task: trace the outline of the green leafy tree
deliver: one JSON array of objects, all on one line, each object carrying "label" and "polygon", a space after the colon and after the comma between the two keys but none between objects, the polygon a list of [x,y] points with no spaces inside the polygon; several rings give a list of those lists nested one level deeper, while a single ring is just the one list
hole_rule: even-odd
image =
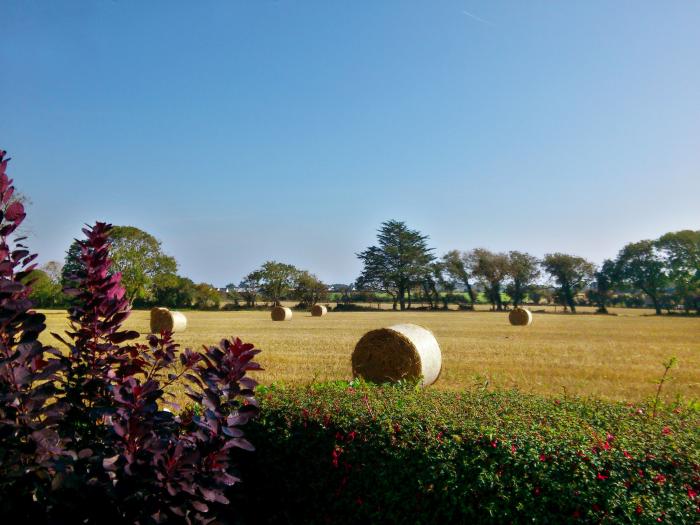
[{"label": "green leafy tree", "polygon": [[364,265],[363,271],[357,281],[358,289],[371,289],[383,291],[391,295],[394,301],[394,309],[399,304],[401,310],[406,310],[407,298],[410,305],[410,290],[413,286],[418,285],[426,274],[428,265],[433,261],[432,249],[427,246],[428,236],[422,234],[416,230],[411,230],[404,222],[393,220],[383,222],[379,230],[377,238],[378,242],[376,246],[372,246],[357,255]]},{"label": "green leafy tree", "polygon": [[191,308],[195,300],[195,284],[191,279],[172,274],[163,274],[155,277],[152,290],[153,298],[153,302],[158,305],[173,308]]},{"label": "green leafy tree", "polygon": [[288,296],[294,285],[299,271],[293,265],[272,261],[266,261],[258,271],[260,279],[261,292],[264,297],[275,305],[279,305],[281,300]]},{"label": "green leafy tree", "polygon": [[700,314],[700,230],[683,230],[665,234],[656,243],[665,259],[665,264],[669,271],[669,276],[674,286],[676,295],[683,303],[687,311],[694,310]]},{"label": "green leafy tree", "polygon": [[516,251],[511,251],[508,255],[508,275],[511,281],[506,288],[506,292],[511,298],[513,302],[515,308],[523,302],[534,282],[540,276],[539,263],[537,258],[527,253]]},{"label": "green leafy tree", "polygon": [[443,303],[443,309],[448,309],[448,305],[451,292],[453,292],[455,287],[451,279],[446,278],[445,265],[443,261],[434,261],[426,267],[426,272],[421,282],[422,291],[430,305],[431,309],[435,309],[439,308],[441,298]]},{"label": "green leafy tree", "polygon": [[628,244],[619,252],[616,262],[621,282],[627,288],[640,290],[649,297],[657,315],[661,315],[661,296],[670,282],[666,273],[665,262],[662,255],[656,247],[655,242],[650,240],[645,240]]},{"label": "green leafy tree", "polygon": [[541,264],[545,271],[551,275],[558,287],[555,294],[564,305],[569,307],[572,313],[576,312],[575,298],[577,294],[583,290],[592,280],[595,270],[595,265],[584,258],[562,253],[546,254]]},{"label": "green leafy tree", "polygon": [[239,292],[245,301],[248,307],[255,307],[256,302],[262,291],[262,275],[259,269],[248,274],[240,283],[238,287],[239,288]]},{"label": "green leafy tree", "polygon": [[485,293],[494,310],[503,310],[503,304],[501,293],[505,280],[509,277],[510,264],[508,255],[504,253],[495,253],[482,248],[473,250],[472,255],[473,263],[472,272],[480,281],[485,290]]},{"label": "green leafy tree", "polygon": [[25,280],[25,284],[30,285],[31,291],[28,298],[33,302],[36,307],[43,308],[52,308],[64,305],[64,297],[62,291],[62,287],[60,283],[53,280],[49,274],[44,269],[36,269],[31,272]]},{"label": "green leafy tree", "polygon": [[194,304],[194,308],[202,310],[214,310],[219,308],[221,300],[221,296],[218,290],[208,283],[195,284],[193,294]]},{"label": "green leafy tree", "polygon": [[471,269],[473,262],[471,252],[461,252],[457,250],[452,250],[443,255],[442,260],[444,267],[444,271],[453,284],[453,290],[458,286],[465,286],[472,309],[475,304],[477,297],[470,280],[472,276]]},{"label": "green leafy tree", "polygon": [[[122,272],[122,283],[126,289],[127,296],[130,301],[138,300],[145,301],[152,299],[152,289],[154,281],[158,276],[177,273],[177,264],[174,258],[163,253],[160,241],[153,236],[133,226],[115,226],[110,234],[111,248],[110,252],[113,259],[112,272]],[[64,283],[69,283],[71,275],[75,275],[82,271],[80,260],[80,248],[75,241],[69,249],[66,258],[65,264],[62,271]]]},{"label": "green leafy tree", "polygon": [[314,275],[305,270],[297,273],[294,285],[293,295],[303,306],[310,307],[322,301],[327,300],[328,296],[328,286]]},{"label": "green leafy tree", "polygon": [[601,266],[594,274],[594,281],[593,285],[587,294],[590,301],[597,305],[597,313],[608,313],[607,306],[611,304],[614,290],[615,287],[619,281],[619,272],[616,264],[613,260],[606,259]]}]

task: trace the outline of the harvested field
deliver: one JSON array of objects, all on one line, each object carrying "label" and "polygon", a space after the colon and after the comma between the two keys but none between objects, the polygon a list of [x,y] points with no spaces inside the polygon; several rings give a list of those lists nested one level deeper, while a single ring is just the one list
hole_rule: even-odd
[{"label": "harvested field", "polygon": [[[300,383],[351,378],[350,356],[358,340],[369,330],[400,323],[416,323],[433,331],[442,349],[443,368],[440,378],[431,388],[457,390],[482,386],[508,388],[516,387],[525,392],[561,395],[564,390],[570,394],[634,401],[654,395],[656,382],[663,372],[662,362],[673,356],[678,357],[678,365],[671,373],[673,380],[664,387],[664,397],[669,399],[677,395],[700,399],[700,319],[676,316],[645,316],[646,310],[613,309],[617,316],[534,314],[534,322],[527,330],[509,325],[506,313],[478,312],[330,312],[322,323],[307,312],[295,312],[292,322],[271,323],[269,311],[211,312],[188,311],[188,331],[174,336],[181,345],[195,348],[206,343],[215,343],[223,337],[238,336],[262,349],[259,360],[266,370],[256,376],[262,382],[282,381]],[[46,311],[49,330],[41,337],[44,342],[52,341],[49,331],[60,331],[65,325],[65,311]],[[135,311],[125,326],[147,334],[149,330],[149,311]]]}]

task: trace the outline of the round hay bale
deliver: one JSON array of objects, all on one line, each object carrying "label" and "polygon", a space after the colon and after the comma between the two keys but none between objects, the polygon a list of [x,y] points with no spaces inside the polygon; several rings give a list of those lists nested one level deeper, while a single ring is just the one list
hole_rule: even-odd
[{"label": "round hay bale", "polygon": [[290,308],[279,306],[275,306],[271,312],[271,319],[274,321],[288,321],[292,319],[292,311]]},{"label": "round hay bale", "polygon": [[327,307],[322,305],[316,304],[312,307],[311,311],[311,315],[320,317],[321,316],[325,316],[327,313]]},{"label": "round hay bale", "polygon": [[151,317],[150,321],[151,333],[158,334],[164,331],[168,331],[172,333],[185,331],[187,324],[187,318],[180,312],[171,311],[167,308],[158,307],[151,309]]},{"label": "round hay bale", "polygon": [[432,332],[416,324],[400,324],[378,329],[366,333],[357,344],[352,355],[352,367],[353,375],[374,382],[396,382],[403,379],[414,380],[422,377],[422,385],[427,386],[435,382],[440,374],[442,364],[440,347]]},{"label": "round hay bale", "polygon": [[527,309],[518,307],[509,312],[509,320],[511,325],[520,326],[529,326],[532,322],[532,313]]}]

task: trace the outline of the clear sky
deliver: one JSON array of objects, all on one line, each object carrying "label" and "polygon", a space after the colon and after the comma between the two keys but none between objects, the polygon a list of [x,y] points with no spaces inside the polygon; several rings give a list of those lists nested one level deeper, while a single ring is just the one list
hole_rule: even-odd
[{"label": "clear sky", "polygon": [[354,254],[372,243],[381,220],[399,219],[429,235],[438,255],[452,248],[522,249],[539,256],[557,250],[599,260],[615,255],[624,243],[684,228],[700,229],[700,4],[697,0],[461,1],[215,1],[2,0],[0,19],[0,146],[12,155],[9,173],[33,202],[29,212],[30,247],[40,253],[40,260],[60,259],[83,223],[101,220],[140,227],[162,240],[166,252],[177,257],[183,275],[220,285],[235,281],[267,259],[283,260],[312,271],[328,282],[352,282],[361,268]]}]

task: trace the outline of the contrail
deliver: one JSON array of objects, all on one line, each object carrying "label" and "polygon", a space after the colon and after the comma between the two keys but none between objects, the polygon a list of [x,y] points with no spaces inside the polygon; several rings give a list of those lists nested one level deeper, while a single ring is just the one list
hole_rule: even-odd
[{"label": "contrail", "polygon": [[483,19],[476,15],[465,10],[463,10],[462,13],[467,16],[484,24],[493,26],[493,24]]}]

